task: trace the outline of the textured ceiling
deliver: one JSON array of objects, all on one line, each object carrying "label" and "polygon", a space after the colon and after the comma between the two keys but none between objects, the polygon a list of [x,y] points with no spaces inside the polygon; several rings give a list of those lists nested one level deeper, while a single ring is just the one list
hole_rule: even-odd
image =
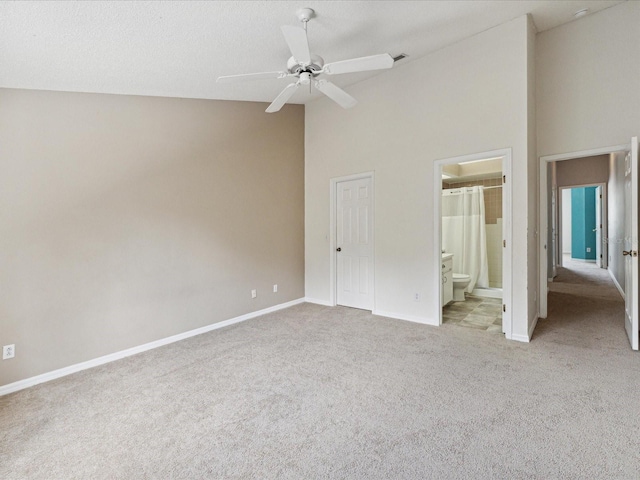
[{"label": "textured ceiling", "polygon": [[[309,40],[312,52],[319,54],[328,62],[381,53],[410,55],[403,63],[413,61],[438,49],[527,13],[531,14],[539,32],[574,20],[573,13],[582,8],[589,8],[591,13],[622,2],[577,0],[463,1],[310,1],[84,1],[0,2],[0,87],[176,97],[257,101],[270,102],[290,80],[266,80],[241,84],[216,84],[215,79],[221,75],[283,70],[290,54],[280,32],[280,25],[300,25],[294,13],[301,7],[312,7],[318,15],[309,24]],[[333,82],[343,87],[381,73],[369,72],[331,77]],[[314,97],[307,91],[298,91],[291,101],[302,104]]]}]

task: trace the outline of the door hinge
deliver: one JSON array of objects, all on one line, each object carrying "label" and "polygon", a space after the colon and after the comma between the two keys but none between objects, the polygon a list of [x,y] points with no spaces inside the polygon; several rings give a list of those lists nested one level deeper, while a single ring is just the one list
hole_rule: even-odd
[{"label": "door hinge", "polygon": [[503,248],[506,248],[506,240],[503,240]]},{"label": "door hinge", "polygon": [[503,304],[502,308],[503,306],[503,312],[506,312],[506,304]]},{"label": "door hinge", "polygon": [[506,175],[503,175],[503,183],[506,183]]}]

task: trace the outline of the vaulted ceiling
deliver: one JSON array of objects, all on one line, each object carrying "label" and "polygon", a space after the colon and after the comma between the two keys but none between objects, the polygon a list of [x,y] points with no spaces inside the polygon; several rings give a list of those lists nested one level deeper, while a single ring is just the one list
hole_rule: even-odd
[{"label": "vaulted ceiling", "polygon": [[[575,20],[575,11],[588,7],[590,14],[622,2],[580,0],[460,1],[308,1],[42,1],[0,2],[0,87],[67,91],[270,102],[290,80],[268,80],[239,84],[216,84],[217,76],[285,69],[290,54],[279,27],[283,25],[300,25],[295,13],[301,7],[313,8],[316,14],[307,27],[311,50],[329,62],[381,53],[410,55],[403,62],[411,62],[434,51],[522,15],[530,13],[539,32]],[[343,88],[381,73],[367,72],[332,77],[332,81]],[[317,95],[301,88],[291,100],[295,103],[305,103]]]}]

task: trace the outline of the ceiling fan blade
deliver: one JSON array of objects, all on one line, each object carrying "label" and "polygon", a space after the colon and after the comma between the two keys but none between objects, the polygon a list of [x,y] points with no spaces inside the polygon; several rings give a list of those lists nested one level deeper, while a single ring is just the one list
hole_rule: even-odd
[{"label": "ceiling fan blade", "polygon": [[238,75],[222,76],[218,77],[217,83],[234,83],[248,81],[267,79],[275,79],[284,78],[290,75],[286,72],[260,72],[262,73],[242,74]]},{"label": "ceiling fan blade", "polygon": [[380,54],[378,55],[368,56],[330,63],[325,65],[323,69],[323,73],[332,74],[338,74],[358,72],[391,68],[395,62],[389,54]]},{"label": "ceiling fan blade", "polygon": [[284,88],[284,89],[269,106],[266,110],[267,113],[273,113],[279,111],[284,105],[293,95],[296,91],[299,86],[299,83],[293,83]]},{"label": "ceiling fan blade", "polygon": [[328,97],[337,103],[342,107],[346,109],[353,107],[357,104],[357,100],[351,96],[343,90],[332,83],[325,80],[317,80],[315,83],[316,88]]},{"label": "ceiling fan blade", "polygon": [[291,52],[296,61],[302,64],[308,65],[311,64],[311,56],[308,44],[307,34],[305,30],[299,27],[291,26],[282,26],[281,29]]}]

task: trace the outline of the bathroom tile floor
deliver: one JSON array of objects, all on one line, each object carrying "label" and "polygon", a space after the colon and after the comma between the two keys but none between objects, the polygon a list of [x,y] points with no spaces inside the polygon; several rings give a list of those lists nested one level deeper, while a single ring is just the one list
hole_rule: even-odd
[{"label": "bathroom tile floor", "polygon": [[478,297],[472,295],[466,294],[466,302],[452,302],[443,308],[443,323],[482,330],[492,333],[502,334],[502,300],[497,298]]}]

